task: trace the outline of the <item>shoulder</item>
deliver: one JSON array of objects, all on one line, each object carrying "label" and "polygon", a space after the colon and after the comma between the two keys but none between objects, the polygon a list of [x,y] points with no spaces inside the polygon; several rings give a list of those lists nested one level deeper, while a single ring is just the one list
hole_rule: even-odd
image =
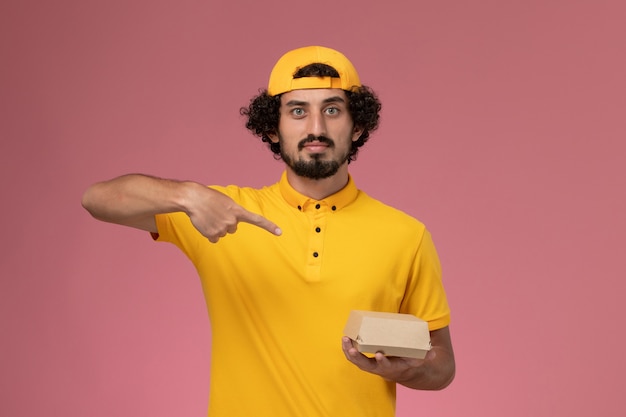
[{"label": "shoulder", "polygon": [[245,186],[231,185],[224,186],[218,185],[211,185],[208,187],[227,195],[239,204],[245,207],[252,206],[267,205],[268,201],[274,199],[279,196],[278,185],[274,183],[273,185],[265,186],[261,188],[257,188]]},{"label": "shoulder", "polygon": [[370,196],[363,191],[359,190],[358,196],[355,202],[355,210],[366,212],[370,215],[377,215],[379,220],[387,223],[400,224],[411,228],[424,229],[425,225],[421,221],[400,209],[396,208]]},{"label": "shoulder", "polygon": [[422,241],[423,237],[428,233],[425,224],[416,218],[401,210],[376,199],[361,191],[351,207],[347,207],[346,216],[359,223],[358,227],[365,228],[370,231],[375,235],[382,236],[386,236],[388,241],[393,240],[399,242],[417,242]]}]

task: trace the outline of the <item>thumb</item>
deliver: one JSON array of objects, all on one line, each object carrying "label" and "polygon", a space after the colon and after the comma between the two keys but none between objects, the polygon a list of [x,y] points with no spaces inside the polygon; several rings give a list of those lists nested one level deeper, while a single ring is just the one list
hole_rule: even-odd
[{"label": "thumb", "polygon": [[239,216],[239,221],[251,224],[261,228],[277,236],[281,235],[282,231],[277,225],[266,218],[258,214],[250,212],[244,209],[244,210],[240,217]]}]

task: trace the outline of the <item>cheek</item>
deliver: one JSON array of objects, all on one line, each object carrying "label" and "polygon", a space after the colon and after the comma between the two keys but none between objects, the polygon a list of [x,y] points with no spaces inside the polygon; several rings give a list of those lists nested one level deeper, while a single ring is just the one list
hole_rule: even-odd
[{"label": "cheek", "polygon": [[305,124],[295,122],[297,123],[287,123],[283,124],[280,128],[280,135],[283,141],[289,144],[296,144],[307,136],[309,132]]}]

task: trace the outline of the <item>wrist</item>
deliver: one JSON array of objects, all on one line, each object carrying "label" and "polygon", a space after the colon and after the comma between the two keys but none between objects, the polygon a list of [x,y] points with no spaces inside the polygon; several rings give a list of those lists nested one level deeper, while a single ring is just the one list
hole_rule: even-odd
[{"label": "wrist", "polygon": [[178,183],[177,191],[174,195],[174,205],[176,206],[177,210],[185,213],[189,216],[191,216],[195,210],[194,203],[199,200],[198,195],[200,191],[198,190],[206,188],[204,185],[191,181],[186,181]]}]

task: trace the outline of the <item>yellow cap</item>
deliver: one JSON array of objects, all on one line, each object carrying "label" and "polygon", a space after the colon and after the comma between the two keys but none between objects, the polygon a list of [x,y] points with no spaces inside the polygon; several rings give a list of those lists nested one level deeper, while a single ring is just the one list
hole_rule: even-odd
[{"label": "yellow cap", "polygon": [[[361,86],[358,74],[351,62],[341,53],[332,49],[320,46],[309,46],[290,51],[283,55],[275,65],[270,75],[268,87],[268,94],[274,96],[297,89],[335,88],[352,91]],[[333,77],[313,77],[293,78],[294,74],[301,68],[314,63],[320,63],[328,65],[336,69],[339,74],[339,78]]]}]

